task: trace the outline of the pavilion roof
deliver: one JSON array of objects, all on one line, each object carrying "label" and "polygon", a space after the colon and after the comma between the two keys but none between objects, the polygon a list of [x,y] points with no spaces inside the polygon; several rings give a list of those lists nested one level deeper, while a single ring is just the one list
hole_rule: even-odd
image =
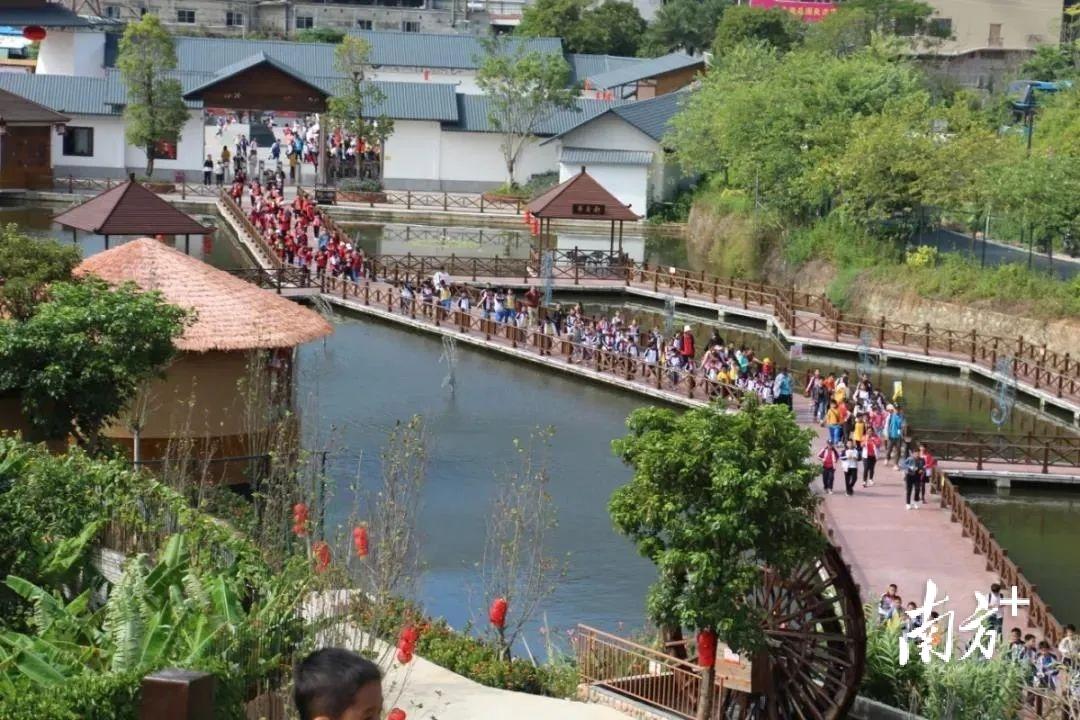
[{"label": "pavilion roof", "polygon": [[108,190],[81,204],[55,217],[53,221],[67,227],[103,235],[170,235],[203,234],[212,231],[173,206],[155,193],[132,179]]},{"label": "pavilion roof", "polygon": [[94,24],[89,20],[80,16],[60,4],[43,0],[6,0],[0,8],[0,26],[24,27],[34,25],[44,27],[86,27]]},{"label": "pavilion roof", "polygon": [[14,93],[0,89],[0,117],[8,124],[42,125],[51,124],[65,124],[71,119],[42,105]]},{"label": "pavilion roof", "polygon": [[113,286],[131,281],[144,291],[158,290],[166,302],[194,311],[195,318],[175,344],[180,350],[192,352],[229,351],[292,347],[326,336],[332,332],[332,326],[319,314],[275,293],[265,290],[150,238],[140,238],[87,258],[76,269],[76,274],[97,276]]},{"label": "pavilion roof", "polygon": [[278,59],[260,51],[239,60],[217,71],[211,78],[184,93],[184,99],[201,99],[203,94],[206,90],[255,68],[263,66],[271,68],[277,72],[287,76],[309,88],[321,97],[326,98],[329,94],[324,88],[310,81],[304,74]]},{"label": "pavilion roof", "polygon": [[582,168],[580,172],[562,183],[531,200],[527,206],[529,212],[539,218],[570,219],[608,221],[639,221],[640,216],[631,211],[628,205],[624,205]]}]

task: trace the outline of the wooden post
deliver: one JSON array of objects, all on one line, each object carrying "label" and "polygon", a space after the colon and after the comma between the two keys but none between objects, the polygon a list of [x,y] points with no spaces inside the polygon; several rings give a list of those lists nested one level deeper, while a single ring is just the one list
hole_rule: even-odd
[{"label": "wooden post", "polygon": [[443,194],[443,208],[444,212],[449,210],[448,209],[448,195],[446,191],[444,191]]},{"label": "wooden post", "polygon": [[840,330],[840,324],[842,316],[841,312],[837,311],[834,321],[833,326],[833,334],[834,342],[837,342],[839,340]]},{"label": "wooden post", "polygon": [[1022,335],[1018,337],[1016,357],[1023,357],[1024,345],[1024,339]]},{"label": "wooden post", "polygon": [[880,319],[879,342],[879,348],[883,348],[886,336],[886,318],[883,314]]},{"label": "wooden post", "polygon": [[926,322],[924,333],[924,354],[929,355],[931,328],[930,324]]},{"label": "wooden post", "polygon": [[215,679],[213,675],[203,672],[171,668],[158,671],[144,677],[141,683],[141,699],[139,709],[139,720],[201,720],[214,716],[214,699]]},{"label": "wooden post", "polygon": [[411,209],[412,203],[412,199],[411,190],[407,190],[406,193],[406,199],[407,209]]},{"label": "wooden post", "polygon": [[976,360],[977,336],[977,331],[973,328],[971,332],[971,347],[970,360],[973,364]]}]

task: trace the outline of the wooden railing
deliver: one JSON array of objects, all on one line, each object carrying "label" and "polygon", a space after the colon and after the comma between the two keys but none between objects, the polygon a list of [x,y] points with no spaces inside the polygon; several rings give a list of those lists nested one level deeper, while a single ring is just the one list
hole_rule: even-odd
[{"label": "wooden railing", "polygon": [[[585,683],[608,690],[615,694],[650,705],[683,718],[694,719],[696,715],[701,683],[700,668],[694,664],[587,626],[578,625],[573,641],[579,675]],[[715,692],[713,718],[721,717],[723,685],[719,677],[715,684]]]},{"label": "wooden railing", "polygon": [[1038,629],[1047,641],[1055,646],[1064,634],[1063,625],[1053,616],[1050,606],[1039,596],[1037,586],[1026,578],[1019,567],[1008,555],[1008,551],[1003,548],[945,473],[938,471],[935,475],[935,483],[940,489],[941,507],[950,510],[952,521],[960,524],[964,536],[972,539],[975,552],[986,557],[986,570],[998,576],[1003,586],[1017,588],[1018,596],[1029,599],[1028,616],[1029,625]]},{"label": "wooden railing", "polygon": [[227,190],[222,190],[218,195],[221,207],[228,216],[233,226],[246,235],[249,242],[249,247],[258,255],[257,260],[261,266],[275,268],[283,267],[284,263],[276,251],[268,244],[263,236],[231,196]]},{"label": "wooden railing", "polygon": [[[72,194],[78,191],[86,190],[98,193],[124,183],[127,179],[105,178],[77,178],[71,175],[54,177],[53,186]],[[168,187],[164,192],[180,195],[182,199],[188,196],[213,197],[219,194],[220,188],[213,185],[204,185],[198,182],[180,181],[172,180],[164,177],[150,180],[146,183],[153,189],[159,186],[163,188]]]},{"label": "wooden railing", "polygon": [[918,440],[926,443],[938,460],[974,462],[978,470],[982,470],[985,462],[1001,463],[1015,465],[1030,465],[1040,467],[1043,474],[1048,473],[1051,466],[1080,467],[1080,435],[1035,435],[1031,433],[1024,435],[1011,435],[988,432],[934,430],[919,432],[912,428],[912,435]]}]

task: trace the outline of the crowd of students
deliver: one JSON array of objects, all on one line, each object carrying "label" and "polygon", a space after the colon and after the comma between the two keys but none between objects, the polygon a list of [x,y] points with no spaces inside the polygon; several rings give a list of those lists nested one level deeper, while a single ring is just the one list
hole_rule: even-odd
[{"label": "crowd of students", "polygon": [[[1014,627],[1010,631],[1008,644],[1000,649],[1007,658],[1024,666],[1027,684],[1032,687],[1058,691],[1080,698],[1080,671],[1074,670],[1080,661],[1080,638],[1074,625],[1068,624],[1056,648],[1047,641]],[[928,619],[921,616],[915,602],[904,602],[894,583],[880,596],[877,611],[879,623],[897,623],[906,641],[928,620],[932,625],[927,635],[932,648],[938,652],[949,652],[944,646],[949,629],[941,625],[942,618],[938,612],[932,611]],[[1004,619],[1003,586],[999,583],[993,583],[987,594],[988,605],[984,631],[996,634],[998,642],[1002,639]],[[976,651],[973,655],[984,657]]]}]

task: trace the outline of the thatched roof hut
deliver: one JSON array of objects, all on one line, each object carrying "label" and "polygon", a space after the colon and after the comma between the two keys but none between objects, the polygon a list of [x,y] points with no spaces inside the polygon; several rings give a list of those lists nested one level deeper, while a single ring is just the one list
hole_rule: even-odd
[{"label": "thatched roof hut", "polygon": [[159,290],[167,302],[195,312],[195,319],[176,342],[178,349],[189,352],[236,351],[293,347],[326,336],[332,332],[332,327],[321,315],[290,300],[258,287],[149,238],[140,238],[85,259],[76,269],[76,274],[91,274],[115,285],[131,281],[144,290]]}]

